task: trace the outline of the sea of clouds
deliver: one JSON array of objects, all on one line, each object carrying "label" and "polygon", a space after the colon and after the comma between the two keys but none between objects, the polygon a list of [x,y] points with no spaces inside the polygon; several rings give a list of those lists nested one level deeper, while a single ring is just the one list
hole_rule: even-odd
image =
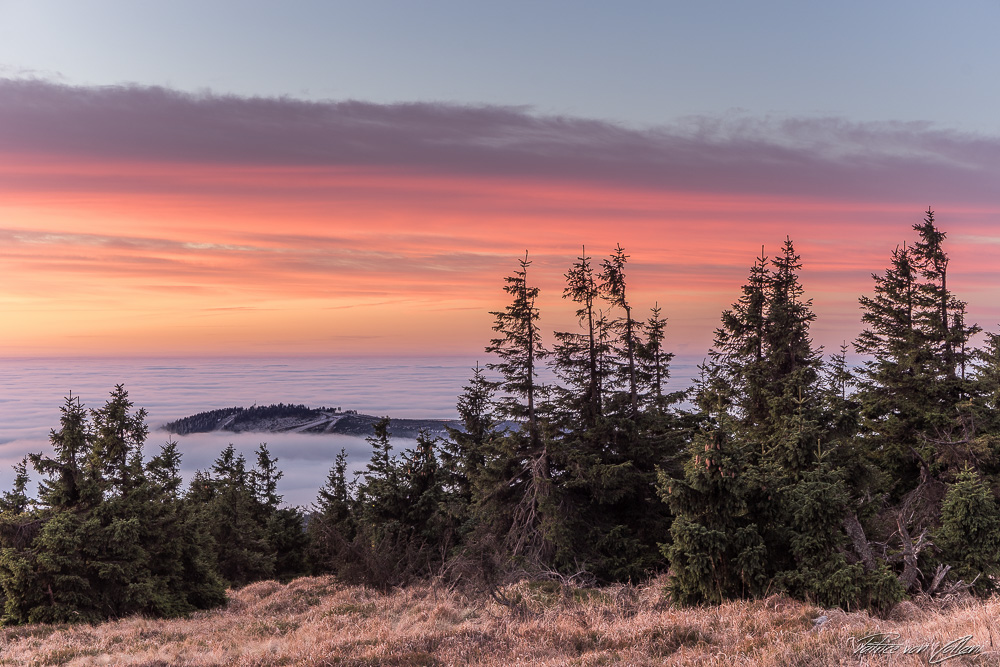
[{"label": "sea of clouds", "polygon": [[[89,409],[103,406],[116,384],[123,384],[136,408],[145,408],[150,431],[144,453],[152,457],[167,440],[175,439],[182,454],[181,472],[186,483],[196,470],[206,470],[230,442],[251,462],[260,443],[265,442],[284,474],[278,485],[286,503],[308,507],[313,503],[341,447],[347,451],[350,472],[364,469],[372,449],[364,438],[332,434],[218,432],[177,436],[160,429],[163,424],[182,417],[217,408],[283,403],[357,410],[361,413],[406,418],[457,419],[456,400],[471,376],[475,360],[451,358],[193,359],[54,359],[0,359],[0,492],[9,489],[14,476],[11,467],[29,452],[51,452],[49,430],[59,428],[60,408],[72,391]],[[675,364],[670,390],[685,388],[696,371],[694,363]],[[395,437],[392,444],[398,449],[409,447],[415,441]],[[31,489],[39,479],[33,472]]]},{"label": "sea of clouds", "polygon": [[[60,407],[72,391],[89,409],[102,406],[117,383],[124,385],[136,407],[146,409],[150,431],[145,450],[147,457],[155,454],[163,443],[175,438],[182,455],[182,474],[186,482],[196,470],[206,469],[230,442],[251,461],[260,443],[265,442],[284,474],[278,486],[287,504],[311,505],[341,447],[347,450],[351,470],[363,469],[371,450],[364,438],[327,434],[235,433],[221,432],[174,436],[158,428],[168,421],[216,408],[287,403],[355,409],[362,413],[407,418],[457,418],[456,399],[472,374],[471,363],[461,359],[324,359],[36,359],[0,360],[0,489],[7,490],[14,476],[10,467],[29,452],[51,452],[49,430],[59,427]],[[394,439],[394,447],[410,447],[412,440]]]}]

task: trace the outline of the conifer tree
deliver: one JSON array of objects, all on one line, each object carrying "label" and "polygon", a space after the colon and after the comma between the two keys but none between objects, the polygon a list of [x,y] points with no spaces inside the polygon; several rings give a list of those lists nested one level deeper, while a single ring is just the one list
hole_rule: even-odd
[{"label": "conifer tree", "polygon": [[49,436],[55,457],[47,457],[40,454],[29,454],[29,459],[37,472],[48,477],[39,483],[39,502],[41,506],[52,508],[71,508],[83,500],[89,505],[99,500],[93,496],[93,489],[87,485],[84,475],[83,463],[89,457],[91,442],[88,415],[79,397],[74,398],[70,394],[61,408],[60,429],[51,431]]},{"label": "conifer tree", "polygon": [[885,611],[905,596],[900,582],[883,562],[868,572],[861,562],[849,563],[845,555],[847,539],[842,527],[843,519],[851,502],[842,471],[821,460],[786,491],[792,565],[778,575],[776,583],[795,597],[828,607],[839,607],[850,610],[862,607]]},{"label": "conifer tree", "polygon": [[493,410],[494,384],[487,380],[478,363],[473,370],[473,376],[458,399],[456,408],[462,423],[462,429],[448,427],[449,440],[443,443],[441,448],[442,472],[446,486],[452,489],[451,513],[460,524],[469,521],[472,506],[478,499],[477,490],[481,490],[487,459],[494,456],[493,445],[498,436],[499,421]]},{"label": "conifer tree", "polygon": [[[554,494],[559,502],[560,529],[552,538],[559,545],[557,565],[564,567],[583,564],[600,579],[632,580],[658,565],[658,543],[670,525],[669,509],[651,492],[656,478],[656,465],[665,464],[677,447],[665,409],[672,398],[663,394],[671,355],[662,348],[665,320],[655,308],[646,341],[642,324],[633,318],[625,277],[626,256],[619,246],[612,258],[605,261],[597,283],[584,253],[566,275],[568,283],[563,295],[582,305],[576,314],[584,331],[577,333],[557,332],[552,371],[565,384],[556,388],[551,410],[553,466],[559,472]],[[599,295],[625,314],[613,324],[593,304]],[[653,407],[649,414],[642,408]]]},{"label": "conifer tree", "polygon": [[654,304],[649,318],[645,324],[646,341],[639,347],[637,356],[639,381],[649,389],[649,401],[656,412],[662,413],[674,397],[664,394],[664,387],[669,377],[669,364],[675,354],[665,351],[663,343],[665,338],[666,318],[661,316],[661,309],[658,304]]},{"label": "conifer tree", "polygon": [[537,421],[536,404],[541,393],[537,381],[537,365],[547,354],[542,344],[540,331],[538,327],[539,311],[534,305],[539,292],[537,287],[528,286],[527,271],[530,264],[526,252],[525,259],[519,260],[520,270],[505,279],[504,291],[511,295],[512,301],[504,310],[490,312],[496,317],[493,330],[499,334],[486,349],[486,353],[495,354],[501,361],[487,364],[488,369],[498,371],[503,378],[497,386],[506,393],[498,404],[506,418],[521,421],[525,420],[532,448],[539,447],[540,433]]},{"label": "conifer tree", "polygon": [[358,536],[355,540],[356,551],[361,553],[361,576],[370,582],[382,586],[404,583],[414,577],[426,576],[441,562],[454,544],[455,524],[444,509],[445,491],[435,451],[435,440],[422,431],[418,436],[416,446],[403,452],[402,456],[393,455],[388,428],[390,419],[384,418],[374,425],[375,434],[367,439],[373,447],[373,455],[357,488],[357,510]]},{"label": "conifer tree", "polygon": [[740,299],[722,314],[722,324],[716,331],[714,347],[710,352],[714,390],[737,422],[739,439],[754,443],[757,464],[768,464],[776,471],[799,472],[810,465],[822,417],[818,411],[822,403],[820,380],[821,356],[813,347],[808,328],[815,317],[811,309],[811,300],[803,299],[803,289],[797,278],[801,263],[790,239],[786,239],[782,253],[773,259],[769,271],[763,249],[751,269]]},{"label": "conifer tree", "polygon": [[949,488],[942,503],[941,512],[941,525],[937,532],[937,545],[941,550],[943,559],[953,567],[954,574],[968,583],[974,583],[974,589],[983,595],[996,590],[995,580],[1000,574],[1000,512],[994,494],[975,471],[966,467]]},{"label": "conifer tree", "polygon": [[713,380],[719,371],[709,366],[704,368],[696,399],[707,417],[691,445],[691,454],[685,466],[683,479],[674,479],[661,470],[657,487],[660,496],[670,507],[675,518],[670,529],[671,541],[660,546],[669,563],[671,575],[669,586],[672,598],[681,604],[720,603],[729,599],[759,595],[765,590],[768,580],[767,549],[752,510],[752,499],[761,482],[760,476],[750,462],[746,449],[733,436],[735,422],[725,409],[724,396],[715,392]]},{"label": "conifer tree", "polygon": [[939,458],[938,443],[951,440],[956,426],[956,406],[969,396],[972,388],[959,371],[968,362],[967,341],[980,329],[964,324],[964,305],[947,290],[947,257],[942,247],[945,236],[934,224],[933,212],[929,210],[922,224],[913,225],[920,238],[915,245],[894,249],[890,266],[883,275],[874,274],[874,296],[861,298],[865,328],[855,342],[855,350],[867,357],[858,385],[870,455],[875,463],[887,471],[889,479],[898,480],[896,494],[911,490],[920,479],[926,480],[935,473],[930,467]]},{"label": "conifer tree", "polygon": [[969,407],[971,420],[975,426],[974,433],[971,429],[965,435],[968,464],[976,466],[988,479],[993,480],[1000,474],[1000,334],[987,332],[983,346],[974,351],[975,362],[969,375],[972,397]]},{"label": "conifer tree", "polygon": [[711,373],[716,379],[716,389],[723,392],[719,397],[726,405],[731,405],[742,423],[748,425],[763,423],[767,420],[768,412],[766,389],[767,368],[765,362],[765,325],[768,281],[767,260],[762,248],[761,254],[751,268],[747,282],[742,288],[742,294],[737,302],[722,314],[722,326],[716,329],[714,345],[709,354],[712,361]]},{"label": "conifer tree", "polygon": [[[4,592],[4,620],[10,623],[76,621],[91,621],[137,613],[169,617],[223,603],[225,594],[197,537],[197,524],[183,519],[181,505],[177,497],[179,457],[172,442],[145,466],[141,452],[147,432],[143,410],[133,411],[127,392],[119,384],[104,407],[91,411],[92,426],[79,400],[66,399],[60,429],[51,433],[55,458],[31,454],[30,461],[44,477],[37,510],[25,513],[26,466],[22,465],[13,492],[3,498],[11,510],[19,510],[34,528],[4,536],[0,559],[0,585]],[[16,523],[24,519],[3,517]]]},{"label": "conifer tree", "polygon": [[558,356],[557,371],[562,373],[564,378],[581,391],[578,401],[583,429],[593,428],[602,411],[601,385],[599,375],[598,359],[600,342],[598,338],[597,325],[598,316],[595,310],[595,303],[600,293],[590,262],[591,258],[587,256],[584,248],[581,255],[565,275],[567,284],[563,292],[563,298],[569,298],[580,307],[575,311],[578,321],[586,328],[582,334],[557,333],[556,337],[560,340],[561,348],[555,351]]},{"label": "conifer tree", "polygon": [[145,543],[153,579],[154,603],[150,612],[162,616],[174,616],[225,604],[225,586],[217,573],[211,542],[206,529],[184,501],[181,493],[180,456],[176,442],[167,442],[146,465],[145,500],[143,504],[145,519]]},{"label": "conifer tree", "polygon": [[785,471],[800,472],[811,466],[814,461],[815,442],[826,434],[821,428],[819,373],[821,362],[820,352],[813,348],[809,327],[815,316],[811,309],[812,301],[803,299],[804,290],[798,280],[801,263],[790,239],[786,237],[782,253],[773,259],[767,292],[767,303],[764,327],[764,384],[761,390],[767,405],[767,416],[765,430],[756,434],[769,448],[768,458]]},{"label": "conifer tree", "polygon": [[249,474],[249,482],[257,502],[265,514],[269,514],[277,510],[280,505],[282,498],[277,492],[277,483],[283,476],[283,472],[277,468],[277,458],[271,458],[270,453],[265,443],[261,443],[256,453],[256,464]]},{"label": "conifer tree", "polygon": [[500,357],[500,362],[487,364],[488,369],[501,372],[502,380],[496,385],[506,393],[497,404],[502,417],[525,423],[523,431],[508,434],[502,443],[498,443],[497,456],[490,463],[491,494],[495,509],[487,512],[497,524],[496,533],[505,533],[505,543],[513,555],[541,563],[550,563],[555,549],[553,534],[560,529],[560,522],[555,513],[558,504],[553,497],[550,442],[540,423],[538,400],[542,393],[536,382],[537,365],[548,353],[542,345],[535,302],[539,289],[528,285],[527,271],[529,264],[526,253],[525,260],[519,260],[520,269],[507,279],[504,289],[513,299],[505,310],[492,312],[496,319],[493,329],[499,334],[485,350]]},{"label": "conifer tree", "polygon": [[390,530],[389,523],[398,521],[405,510],[405,500],[402,493],[399,458],[393,454],[388,430],[390,422],[389,417],[384,417],[373,425],[374,434],[366,438],[373,450],[362,479],[357,488],[359,519],[364,525],[379,527],[379,531]]},{"label": "conifer tree", "polygon": [[418,435],[415,446],[402,454],[401,467],[404,471],[403,483],[407,509],[403,522],[412,533],[411,539],[418,541],[420,549],[425,552],[422,559],[428,563],[442,559],[443,553],[453,547],[456,535],[456,526],[444,510],[445,494],[442,472],[435,452],[437,440],[422,430]]},{"label": "conifer tree", "polygon": [[123,386],[118,384],[112,392],[110,400],[101,408],[92,411],[92,421],[94,429],[93,443],[90,454],[94,467],[101,473],[108,491],[120,494],[128,490],[131,482],[140,483],[142,475],[142,446],[148,434],[148,429],[145,424],[146,413],[145,408],[132,412],[133,404]]},{"label": "conifer tree", "polygon": [[249,481],[255,497],[257,510],[257,522],[263,529],[269,549],[275,557],[274,576],[283,580],[303,575],[307,570],[306,555],[308,540],[304,526],[304,517],[300,508],[290,507],[281,507],[282,496],[277,493],[277,485],[284,473],[277,468],[277,457],[272,458],[266,444],[261,442],[256,453],[256,463],[249,475]]},{"label": "conifer tree", "polygon": [[[673,583],[681,600],[692,602],[755,594],[752,582],[770,581],[796,595],[846,607],[891,604],[899,592],[892,574],[886,569],[869,571],[840,556],[840,545],[847,543],[844,523],[854,508],[839,464],[846,456],[829,457],[832,449],[854,434],[829,428],[838,420],[833,411],[847,405],[845,358],[841,356],[831,381],[838,389],[821,383],[822,358],[813,345],[808,329],[815,317],[797,277],[802,262],[787,238],[781,253],[768,264],[763,251],[754,264],[740,298],[722,317],[710,363],[704,367],[697,397],[703,432],[695,438],[683,481],[661,475],[661,494],[674,511],[673,543],[663,548],[677,577]],[[727,568],[735,561],[754,565],[739,571],[753,577],[735,579]]]},{"label": "conifer tree", "polygon": [[5,491],[0,499],[0,513],[15,517],[21,515],[27,511],[32,502],[27,493],[27,485],[29,481],[29,476],[27,471],[28,457],[26,456],[18,463],[12,466],[15,472],[13,487],[9,491]]},{"label": "conifer tree", "polygon": [[250,474],[246,467],[245,456],[236,453],[234,446],[230,443],[212,465],[211,473],[194,480],[200,483],[208,482],[209,490],[207,494],[192,483],[191,499],[208,497],[199,509],[201,519],[207,527],[215,548],[215,558],[220,576],[231,585],[238,586],[273,576],[276,555],[270,547],[265,530],[260,521],[261,516]]},{"label": "conifer tree", "polygon": [[614,307],[620,308],[624,313],[624,317],[615,322],[616,327],[619,331],[619,354],[622,359],[619,373],[623,378],[622,384],[627,388],[629,409],[629,414],[633,415],[637,413],[639,404],[636,353],[639,346],[638,333],[638,324],[632,317],[631,306],[627,298],[625,267],[629,256],[625,254],[623,248],[617,245],[610,258],[602,261],[602,267],[599,276],[601,294]]},{"label": "conifer tree", "polygon": [[346,479],[347,457],[345,449],[341,449],[336,458],[334,465],[329,472],[326,483],[321,487],[308,525],[309,547],[308,558],[314,574],[329,572],[340,573],[346,568],[350,553],[350,546],[355,538],[357,527],[352,506],[351,486]]}]

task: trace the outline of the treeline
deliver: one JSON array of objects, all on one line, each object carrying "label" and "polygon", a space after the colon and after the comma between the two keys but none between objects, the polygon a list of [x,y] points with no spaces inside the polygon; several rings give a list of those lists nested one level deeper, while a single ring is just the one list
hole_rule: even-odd
[{"label": "treeline", "polygon": [[[172,441],[146,461],[142,448],[148,434],[144,410],[135,411],[126,391],[119,384],[103,408],[87,411],[78,398],[69,397],[62,408],[60,428],[51,432],[53,455],[30,454],[17,465],[14,487],[0,498],[0,590],[3,606],[3,623],[95,621],[137,613],[159,616],[175,616],[224,604],[226,585],[236,586],[265,578],[307,574],[302,512],[282,507],[276,484],[282,475],[264,444],[260,446],[252,469],[230,444],[208,471],[197,472],[186,491],[182,487],[179,452]],[[36,498],[28,498],[28,463],[43,476]]]},{"label": "treeline", "polygon": [[[326,572],[373,585],[391,586],[430,576],[481,587],[503,602],[501,583],[517,577],[543,575],[594,581],[635,581],[666,571],[672,600],[682,605],[782,592],[823,605],[884,610],[909,595],[962,590],[990,594],[1000,573],[1000,335],[988,333],[979,349],[972,342],[981,329],[965,322],[965,304],[949,291],[945,237],[929,210],[910,241],[892,251],[888,268],[874,275],[873,295],[860,297],[863,329],[853,346],[865,361],[856,369],[847,365],[847,345],[826,357],[809,336],[814,314],[798,277],[802,262],[788,239],[775,257],[758,256],[734,305],[722,313],[713,347],[693,388],[670,393],[666,321],[657,305],[638,315],[626,279],[628,255],[619,247],[597,264],[583,252],[565,274],[564,298],[576,308],[579,330],[554,333],[551,349],[544,344],[527,255],[504,285],[510,304],[496,313],[488,369],[477,368],[456,405],[463,425],[442,439],[422,433],[411,450],[393,452],[387,418],[373,428],[371,460],[355,479],[348,479],[346,454],[340,452],[311,512],[281,507],[276,462],[262,445],[252,470],[230,447],[182,493],[174,444],[146,462],[140,451],[146,428],[119,386],[106,407],[87,415],[73,399],[64,406],[61,430],[52,432],[54,458],[33,455],[19,465],[14,489],[0,500],[0,575],[6,622],[89,619],[134,612],[171,615],[219,604],[225,587],[264,578]],[[37,502],[26,497],[28,461],[44,478]],[[559,382],[542,385],[537,372],[547,363]]]},{"label": "treeline", "polygon": [[[873,295],[860,297],[863,331],[853,345],[864,361],[858,369],[847,366],[848,345],[827,356],[811,341],[812,304],[799,280],[801,261],[789,239],[775,257],[758,256],[736,301],[722,315],[712,348],[693,389],[672,393],[665,390],[672,355],[665,345],[666,321],[657,305],[640,316],[631,300],[626,275],[628,257],[620,246],[597,265],[585,253],[567,270],[563,297],[575,306],[580,328],[554,334],[551,350],[544,345],[527,256],[503,286],[511,301],[494,316],[492,382],[478,368],[457,404],[465,428],[443,441],[421,440],[416,449],[393,459],[383,438],[374,439],[376,454],[358,486],[347,483],[343,460],[336,465],[310,528],[333,570],[388,584],[426,575],[477,578],[495,592],[505,577],[539,573],[604,581],[637,580],[666,569],[673,600],[685,605],[783,592],[824,605],[884,610],[909,595],[962,590],[992,593],[1000,570],[1000,411],[1000,336],[987,333],[984,347],[972,347],[980,327],[966,323],[965,304],[949,291],[945,236],[928,210],[913,239],[892,251],[889,268],[874,276]],[[537,372],[546,363],[560,381],[541,385]]]}]

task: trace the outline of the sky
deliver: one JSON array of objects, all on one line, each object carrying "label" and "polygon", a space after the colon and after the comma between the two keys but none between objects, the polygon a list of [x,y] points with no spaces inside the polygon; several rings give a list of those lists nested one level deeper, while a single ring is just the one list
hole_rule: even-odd
[{"label": "sky", "polygon": [[969,303],[969,319],[995,332],[1000,319],[1000,42],[992,35],[1000,16],[996,2],[937,3],[669,2],[194,2],[0,1],[0,356],[479,355],[490,339],[493,312],[507,305],[502,281],[528,252],[530,280],[540,287],[541,326],[548,331],[574,329],[573,305],[561,299],[564,272],[583,250],[598,263],[619,243],[630,256],[626,278],[638,314],[657,304],[668,318],[668,346],[682,357],[704,355],[723,309],[733,302],[761,246],[772,257],[788,235],[803,258],[801,279],[818,315],[813,336],[829,349],[854,338],[861,328],[857,301],[931,206],[948,238],[950,288]]}]

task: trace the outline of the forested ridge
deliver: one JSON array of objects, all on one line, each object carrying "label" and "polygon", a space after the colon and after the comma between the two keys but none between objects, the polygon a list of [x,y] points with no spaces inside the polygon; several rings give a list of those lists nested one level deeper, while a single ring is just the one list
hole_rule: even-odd
[{"label": "forested ridge", "polygon": [[[421,434],[406,452],[392,450],[388,418],[374,425],[371,461],[353,481],[342,450],[310,511],[281,506],[277,461],[262,444],[251,467],[231,446],[183,488],[176,445],[168,442],[154,457],[144,457],[145,417],[119,385],[104,408],[86,411],[77,397],[66,399],[59,428],[52,431],[53,456],[30,455],[16,467],[15,484],[0,500],[0,577],[5,623],[90,620],[138,613],[171,616],[224,603],[224,587],[314,572],[386,588],[432,577],[481,590],[507,605],[503,584],[522,577],[558,577],[580,581],[638,581],[666,571],[670,596],[679,605],[714,603],[781,592],[824,606],[886,610],[907,596],[965,590],[988,595],[1000,573],[1000,336],[966,322],[966,304],[949,290],[946,239],[930,210],[873,277],[872,293],[860,297],[862,331],[852,344],[864,363],[848,367],[848,346],[827,354],[809,336],[815,316],[799,276],[802,261],[788,238],[775,255],[753,258],[745,285],[722,317],[696,385],[686,392],[665,391],[671,361],[665,315],[657,305],[643,312],[631,299],[627,253],[619,246],[598,263],[583,252],[567,270],[563,297],[579,318],[578,330],[555,333],[546,347],[527,254],[503,285],[508,304],[496,312],[486,369],[477,367],[456,404],[463,425],[442,438]],[[42,478],[37,499],[27,496],[29,466]],[[559,382],[540,384],[537,371],[548,364]]]},{"label": "forested ridge", "polygon": [[237,432],[248,430],[247,426],[253,427],[263,421],[274,419],[278,420],[289,419],[305,420],[321,416],[328,408],[310,408],[301,404],[288,405],[281,403],[266,406],[236,407],[218,409],[203,412],[166,423],[162,429],[178,435],[209,432],[222,429]]},{"label": "forested ridge", "polygon": [[[276,432],[291,431],[305,433],[328,433],[365,436],[371,434],[378,417],[359,413],[355,410],[342,411],[338,408],[312,408],[302,405],[275,404],[266,406],[236,407],[206,411],[165,423],[160,429],[179,435],[217,431],[240,432]],[[447,435],[447,427],[458,425],[456,420],[410,419],[391,418],[390,427],[395,437],[414,438],[423,430],[430,434],[441,436]]]}]

